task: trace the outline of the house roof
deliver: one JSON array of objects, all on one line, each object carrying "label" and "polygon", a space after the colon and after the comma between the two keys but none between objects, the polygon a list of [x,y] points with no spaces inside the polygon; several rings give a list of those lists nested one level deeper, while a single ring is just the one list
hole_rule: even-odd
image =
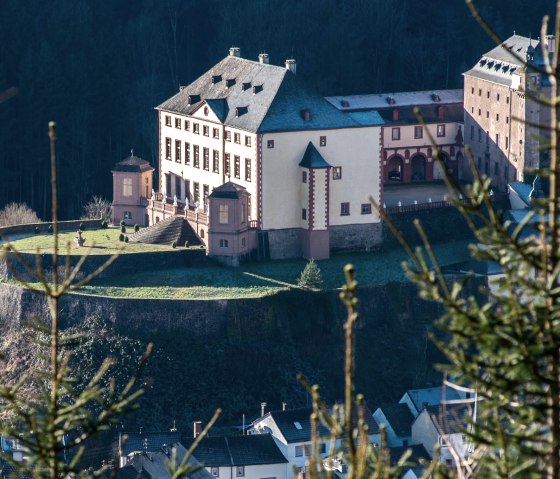
[{"label": "house roof", "polygon": [[428,406],[425,408],[440,433],[448,434],[461,433],[468,427],[468,418],[472,416],[472,410],[469,406],[461,404],[449,404],[445,405],[438,405]]},{"label": "house roof", "polygon": [[117,469],[116,474],[116,479],[150,479],[151,476],[143,469],[139,471],[132,465],[128,465],[121,468]]},{"label": "house roof", "polygon": [[[389,109],[378,110],[385,124],[395,125],[404,124],[419,124],[419,120],[414,110],[418,107],[420,117],[427,123],[439,123],[458,122],[462,123],[464,120],[464,114],[463,104],[444,104],[424,105],[417,107],[412,106],[396,107]],[[398,118],[393,120],[393,111],[398,110]],[[444,116],[440,117],[440,107]]]},{"label": "house roof", "polygon": [[409,450],[411,451],[411,454],[407,461],[409,463],[413,465],[419,465],[421,460],[430,461],[431,457],[425,447],[421,444],[417,445],[407,446],[394,447],[388,448],[390,454],[392,466],[396,465],[405,452]]},{"label": "house roof", "polygon": [[[171,449],[165,449],[165,451],[161,450],[155,453],[142,457],[141,467],[151,478],[158,479],[172,479],[167,469],[168,462],[171,456]],[[194,468],[199,468],[196,471],[185,476],[190,479],[214,479],[212,475],[205,469],[201,465],[195,458],[191,456],[188,461],[188,465]],[[172,445],[176,449],[177,457],[177,464],[181,463],[187,451],[181,444],[177,443]]]},{"label": "house roof", "polygon": [[313,142],[309,142],[305,152],[299,164],[299,166],[307,168],[311,168],[320,169],[330,168],[331,166],[322,156],[312,143]]},{"label": "house roof", "polygon": [[419,413],[427,403],[428,406],[441,404],[442,400],[460,399],[461,398],[458,392],[454,389],[449,387],[444,388],[441,386],[436,387],[411,390],[406,391],[406,392],[398,403],[403,403],[406,395],[410,398],[416,409]]},{"label": "house roof", "polygon": [[[163,445],[169,445],[177,443],[180,439],[180,433],[176,431],[174,432],[126,432],[120,434],[119,441],[120,455],[124,456],[134,452],[142,452],[142,453],[159,451]],[[124,436],[126,436],[126,442],[124,437]]]},{"label": "house roof", "polygon": [[[407,405],[403,403],[388,403],[380,406],[379,408],[383,413],[387,421],[397,436],[402,437],[407,437],[411,435],[411,426],[415,419]],[[377,423],[380,425],[383,423]]]},{"label": "house roof", "polygon": [[236,199],[241,197],[247,194],[246,189],[242,186],[230,181],[229,181],[213,189],[212,193],[209,196],[209,198],[227,198]]},{"label": "house roof", "polygon": [[358,95],[338,96],[327,97],[326,100],[338,109],[342,111],[376,110],[380,111],[385,109],[392,110],[396,108],[407,107],[435,106],[456,104],[462,107],[463,101],[463,89],[449,89],[447,90],[436,90],[405,92],[387,93]]},{"label": "house roof", "polygon": [[[266,414],[263,418],[271,417],[276,424],[282,435],[288,443],[307,442],[311,440],[311,424],[310,417],[313,411],[311,407],[281,411],[272,411]],[[379,428],[373,417],[371,412],[366,405],[364,408],[364,418],[370,435],[375,434],[379,434]],[[330,432],[319,422],[319,436],[329,436]],[[259,418],[253,424],[257,423],[261,418]]]},{"label": "house roof", "polygon": [[320,96],[309,89],[300,78],[283,67],[257,62],[231,55],[226,57],[189,85],[181,88],[179,92],[155,108],[159,110],[186,115],[190,115],[205,102],[225,125],[255,132],[291,131],[362,126],[347,116],[343,115]]},{"label": "house roof", "polygon": [[152,171],[155,169],[149,163],[149,162],[139,157],[132,155],[119,162],[112,168],[111,172],[139,172]]},{"label": "house roof", "polygon": [[[194,453],[196,459],[206,466],[227,466],[250,465],[279,464],[283,464],[288,462],[278,447],[272,436],[268,434],[257,434],[251,435],[224,437],[207,437],[203,439],[197,447]],[[194,441],[194,438],[183,442],[186,448],[190,447]]]}]

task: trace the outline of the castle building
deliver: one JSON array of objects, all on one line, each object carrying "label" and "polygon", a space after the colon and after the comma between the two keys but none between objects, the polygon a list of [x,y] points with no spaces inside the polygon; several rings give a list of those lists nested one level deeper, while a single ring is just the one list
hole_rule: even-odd
[{"label": "castle building", "polygon": [[312,257],[316,259],[328,257],[330,250],[368,249],[381,241],[381,222],[368,200],[370,195],[379,203],[381,198],[381,178],[380,163],[382,118],[375,110],[356,117],[341,112],[320,96],[310,91],[296,73],[296,61],[290,59],[282,66],[271,65],[267,54],[260,54],[258,61],[241,58],[239,48],[230,48],[229,55],[189,85],[157,107],[159,127],[159,190],[148,204],[149,223],[154,224],[170,215],[183,213],[190,221],[196,213],[196,230],[203,240],[208,232],[208,198],[214,190],[228,182],[237,184],[247,196],[247,227],[256,230],[257,246],[261,258]]},{"label": "castle building", "polygon": [[[541,148],[546,139],[546,132],[536,125],[548,125],[550,120],[550,109],[539,105],[535,100],[535,95],[542,94],[549,98],[551,92],[549,79],[534,68],[544,66],[541,41],[514,34],[500,45],[485,53],[471,69],[464,73],[465,143],[470,145],[475,163],[480,173],[491,177],[493,186],[500,191],[506,191],[508,182],[524,180],[527,172],[546,165],[549,160],[546,150]],[[555,50],[555,40],[553,36],[549,36],[542,40],[550,56]],[[472,179],[472,174],[465,164],[464,176]]]},{"label": "castle building", "polygon": [[447,168],[456,178],[460,177],[460,166],[463,162],[463,89],[440,90],[327,97],[327,100],[336,108],[354,118],[358,118],[373,111],[379,113],[383,120],[381,131],[382,145],[381,149],[382,177],[384,183],[404,183],[442,179],[442,174],[435,161],[436,147],[439,152],[440,158]]}]

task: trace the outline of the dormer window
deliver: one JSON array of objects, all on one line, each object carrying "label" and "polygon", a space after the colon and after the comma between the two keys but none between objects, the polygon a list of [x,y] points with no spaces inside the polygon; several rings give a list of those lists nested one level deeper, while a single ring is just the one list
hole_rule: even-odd
[{"label": "dormer window", "polygon": [[218,83],[222,81],[222,76],[220,75],[216,75],[212,76],[212,83],[213,85]]},{"label": "dormer window", "polygon": [[253,87],[253,94],[256,94],[262,91],[263,89],[263,85],[256,85],[254,86]]},{"label": "dormer window", "polygon": [[349,102],[346,100],[341,100],[340,102],[342,107],[346,108],[350,106]]},{"label": "dormer window", "polygon": [[233,86],[234,84],[235,86],[236,80],[234,79],[227,79],[226,82],[226,88],[229,88]]},{"label": "dormer window", "polygon": [[392,105],[396,103],[396,100],[392,97],[387,97],[386,100],[388,104]]},{"label": "dormer window", "polygon": [[431,96],[433,101],[436,102],[440,102],[441,100],[440,96],[436,94],[432,94]]},{"label": "dormer window", "polygon": [[199,102],[200,100],[200,95],[189,95],[188,98],[188,106],[193,105]]},{"label": "dormer window", "polygon": [[242,84],[242,91],[245,91],[251,88],[251,83],[249,82],[245,82],[243,83]]},{"label": "dormer window", "polygon": [[294,425],[297,430],[301,430],[303,429],[301,423],[297,421],[294,421]]},{"label": "dormer window", "polygon": [[248,107],[246,106],[242,107],[237,107],[235,111],[236,113],[236,118],[244,115],[248,113]]}]

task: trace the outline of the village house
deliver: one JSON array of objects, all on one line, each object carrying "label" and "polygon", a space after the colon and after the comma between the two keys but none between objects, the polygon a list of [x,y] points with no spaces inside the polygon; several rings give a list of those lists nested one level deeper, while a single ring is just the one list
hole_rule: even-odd
[{"label": "village house", "polygon": [[[384,183],[404,183],[442,179],[442,174],[435,160],[436,148],[439,152],[440,158],[450,174],[459,179],[460,173],[460,165],[464,162],[463,147],[463,89],[372,94],[328,97],[327,100],[340,111],[357,120],[373,113],[378,113],[383,119],[381,130],[381,152],[382,178]],[[422,122],[414,110],[417,109]]]},{"label": "village house", "polygon": [[408,446],[412,444],[411,427],[415,417],[411,412],[407,404],[403,403],[386,403],[378,407],[372,415],[379,427],[384,427],[386,435],[386,443],[388,447],[395,447]]},{"label": "village house", "polygon": [[[546,166],[549,162],[547,149],[542,147],[546,142],[546,127],[550,121],[550,109],[540,105],[533,99],[536,94],[550,95],[551,86],[547,77],[532,67],[543,67],[541,42],[544,42],[550,56],[555,50],[555,37],[551,36],[537,40],[514,34],[500,45],[483,54],[477,63],[464,74],[465,142],[470,146],[479,172],[492,178],[492,184],[500,191],[507,191],[508,183],[514,181],[524,181],[528,170]],[[464,176],[469,179],[473,176],[465,164]],[[537,128],[539,124],[545,125],[543,129]]]},{"label": "village house", "polygon": [[371,195],[379,203],[381,198],[380,159],[380,126],[383,122],[379,114],[372,112],[358,119],[345,115],[320,96],[310,91],[296,73],[296,61],[289,58],[283,66],[270,65],[268,55],[262,53],[257,61],[241,58],[239,48],[231,48],[229,55],[192,83],[158,106],[159,152],[159,191],[154,194],[148,206],[149,225],[154,224],[174,214],[184,214],[192,223],[196,214],[200,238],[206,241],[208,230],[208,198],[214,189],[231,180],[248,193],[247,224],[257,232],[260,256],[264,258],[311,257],[319,260],[333,250],[370,248],[381,241],[381,220],[367,199]]}]

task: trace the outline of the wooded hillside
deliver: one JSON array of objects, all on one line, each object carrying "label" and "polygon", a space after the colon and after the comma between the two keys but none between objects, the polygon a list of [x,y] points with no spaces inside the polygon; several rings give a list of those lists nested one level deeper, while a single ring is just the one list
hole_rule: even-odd
[{"label": "wooded hillside", "polygon": [[[461,73],[492,45],[469,14],[462,0],[237,0],[112,0],[106,3],[90,0],[2,0],[0,7],[0,161],[0,206],[10,201],[28,202],[45,220],[49,213],[49,190],[47,121],[58,121],[59,168],[62,218],[73,218],[81,212],[82,206],[94,193],[111,198],[111,166],[129,154],[130,150],[152,162],[157,154],[157,131],[154,107],[226,55],[230,45],[240,46],[244,57],[255,58],[263,50],[270,54],[271,63],[280,64],[290,55],[298,60],[298,74],[304,77],[324,95],[462,87]],[[514,33],[537,36],[540,20],[550,6],[548,0],[533,0],[528,9],[526,0],[480,0],[480,7],[504,38]]]}]

